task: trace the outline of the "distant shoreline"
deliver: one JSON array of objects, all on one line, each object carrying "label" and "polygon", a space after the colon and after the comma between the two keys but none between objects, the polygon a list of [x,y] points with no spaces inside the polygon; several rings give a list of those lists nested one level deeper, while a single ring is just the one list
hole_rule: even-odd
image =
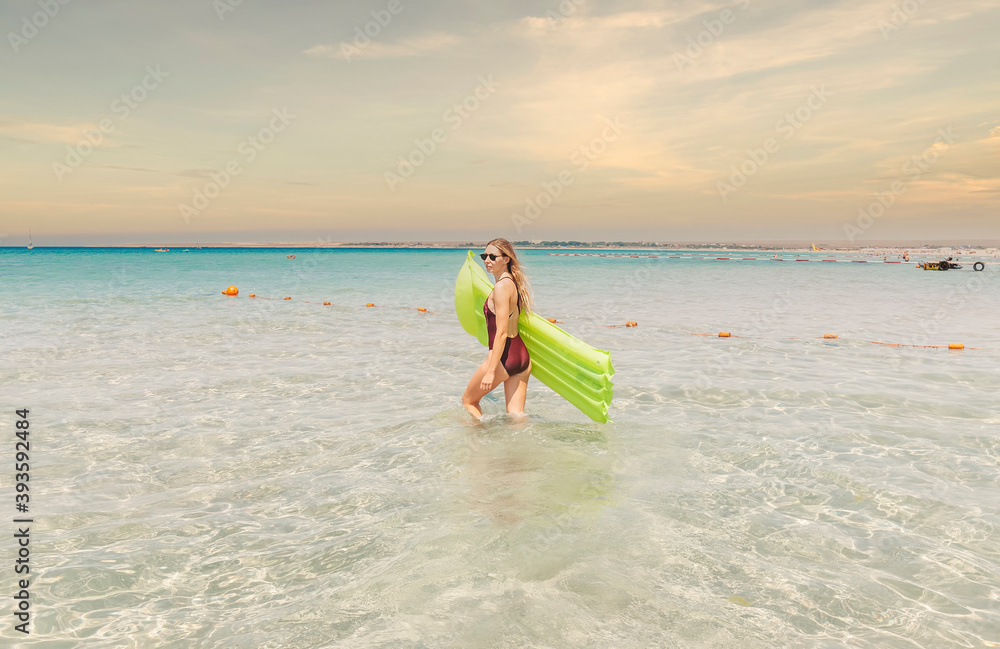
[{"label": "distant shoreline", "polygon": [[[852,244],[844,242],[800,241],[709,242],[703,241],[671,242],[609,242],[549,241],[512,241],[517,249],[592,250],[700,250],[723,251],[812,251],[814,243],[821,251],[838,252],[853,252],[865,250],[951,250],[966,248],[979,250],[1000,248],[1000,240],[947,240],[943,241],[903,240],[860,242]],[[295,242],[260,242],[132,243],[112,245],[86,244],[48,246],[36,243],[36,248],[165,248],[172,251],[187,249],[271,248],[310,249],[350,248],[431,249],[480,248],[487,244],[487,240],[477,241],[408,241],[330,242],[305,241]],[[0,246],[4,248],[25,248],[20,246]]]}]

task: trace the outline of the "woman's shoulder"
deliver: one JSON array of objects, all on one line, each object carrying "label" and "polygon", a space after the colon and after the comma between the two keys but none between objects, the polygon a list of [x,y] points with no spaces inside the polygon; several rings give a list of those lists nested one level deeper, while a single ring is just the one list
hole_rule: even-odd
[{"label": "woman's shoulder", "polygon": [[[508,293],[512,291],[516,291],[516,283],[512,276],[502,276],[494,285],[494,290],[500,290]],[[511,280],[509,282],[500,283],[504,280]]]}]

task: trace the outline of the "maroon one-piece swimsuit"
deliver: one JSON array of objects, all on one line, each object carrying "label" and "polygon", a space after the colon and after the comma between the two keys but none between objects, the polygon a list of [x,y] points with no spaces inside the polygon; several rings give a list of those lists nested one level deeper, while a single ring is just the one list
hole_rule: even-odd
[{"label": "maroon one-piece swimsuit", "polygon": [[[510,377],[523,372],[528,368],[530,360],[528,352],[520,335],[507,337],[501,358],[501,362]],[[488,308],[488,297],[484,304],[484,313],[487,322],[489,350],[492,350],[496,331],[496,315]],[[512,279],[505,276],[503,279]]]}]

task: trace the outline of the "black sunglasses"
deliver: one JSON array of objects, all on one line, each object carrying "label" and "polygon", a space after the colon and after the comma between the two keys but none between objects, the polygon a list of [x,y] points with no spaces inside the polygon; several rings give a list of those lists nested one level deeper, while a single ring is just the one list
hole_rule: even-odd
[{"label": "black sunglasses", "polygon": [[480,258],[485,261],[488,257],[492,261],[494,261],[500,257],[506,256],[502,253],[497,255],[486,253],[481,253]]}]

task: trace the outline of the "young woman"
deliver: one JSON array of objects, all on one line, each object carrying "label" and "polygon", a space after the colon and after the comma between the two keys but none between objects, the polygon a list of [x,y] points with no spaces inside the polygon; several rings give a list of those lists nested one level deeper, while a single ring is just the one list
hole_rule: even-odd
[{"label": "young woman", "polygon": [[487,297],[484,307],[489,339],[489,351],[486,359],[478,368],[471,378],[462,398],[463,404],[470,413],[477,418],[483,416],[479,404],[482,397],[503,382],[507,412],[511,414],[523,414],[526,397],[527,383],[531,368],[530,357],[518,333],[518,319],[521,312],[529,312],[531,307],[530,287],[518,261],[512,245],[506,239],[498,238],[489,242],[481,256],[485,262],[486,270],[495,276],[494,289]]}]

